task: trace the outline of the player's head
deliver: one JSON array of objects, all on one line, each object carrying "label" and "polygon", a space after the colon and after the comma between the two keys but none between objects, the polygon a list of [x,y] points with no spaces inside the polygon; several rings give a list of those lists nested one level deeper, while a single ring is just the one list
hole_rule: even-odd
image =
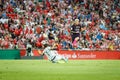
[{"label": "player's head", "polygon": [[46,40],[44,40],[41,42],[44,48],[46,48],[48,45],[48,41]]},{"label": "player's head", "polygon": [[27,42],[30,44],[31,44],[31,40],[29,38]]},{"label": "player's head", "polygon": [[75,24],[79,24],[79,19],[75,19]]},{"label": "player's head", "polygon": [[49,45],[48,44],[44,44],[44,48],[48,47]]}]

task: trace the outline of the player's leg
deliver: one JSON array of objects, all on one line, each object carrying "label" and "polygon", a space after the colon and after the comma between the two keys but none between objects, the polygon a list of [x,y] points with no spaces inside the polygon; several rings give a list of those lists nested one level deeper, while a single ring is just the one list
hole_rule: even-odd
[{"label": "player's leg", "polygon": [[61,56],[61,60],[64,60],[66,63],[68,60],[68,58],[64,56],[59,55]]},{"label": "player's leg", "polygon": [[55,52],[58,58],[58,60],[64,60],[66,63],[68,61],[68,57],[67,59],[66,57],[59,54],[58,53],[56,50]]},{"label": "player's leg", "polygon": [[54,63],[58,63],[56,62],[62,61],[67,62],[68,60],[69,59],[63,56],[58,54],[58,52],[53,50],[52,53],[52,55],[53,53],[55,57],[53,58],[55,59],[52,59],[53,64]]},{"label": "player's leg", "polygon": [[62,62],[64,62],[62,61],[66,62],[69,60],[63,56],[59,55],[57,55],[54,60],[54,62],[59,62],[57,63]]},{"label": "player's leg", "polygon": [[27,50],[25,56],[29,56],[29,52]]},{"label": "player's leg", "polygon": [[30,55],[30,56],[34,56],[33,52],[31,50]]}]

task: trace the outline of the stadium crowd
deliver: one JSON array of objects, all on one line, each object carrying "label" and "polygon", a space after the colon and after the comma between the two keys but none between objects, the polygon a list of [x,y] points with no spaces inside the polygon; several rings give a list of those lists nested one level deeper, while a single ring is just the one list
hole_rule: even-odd
[{"label": "stadium crowd", "polygon": [[[30,39],[31,45],[32,43],[33,48],[37,49],[38,48],[42,48],[42,45],[43,41],[47,40],[52,45],[57,44],[57,48],[58,47],[62,49],[89,50],[120,50],[120,0],[0,0],[0,49],[5,49],[22,48],[26,48],[26,45]],[[81,31],[80,32],[80,36],[75,38],[76,39],[72,40],[71,26],[74,24],[76,20],[78,20],[80,25],[83,30]]]}]

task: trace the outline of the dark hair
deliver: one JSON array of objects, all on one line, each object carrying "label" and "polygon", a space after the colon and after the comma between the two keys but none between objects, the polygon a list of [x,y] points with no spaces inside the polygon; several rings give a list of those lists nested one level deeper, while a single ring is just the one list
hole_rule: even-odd
[{"label": "dark hair", "polygon": [[48,45],[49,44],[44,44],[45,49]]},{"label": "dark hair", "polygon": [[28,42],[31,43],[31,40],[29,38]]}]

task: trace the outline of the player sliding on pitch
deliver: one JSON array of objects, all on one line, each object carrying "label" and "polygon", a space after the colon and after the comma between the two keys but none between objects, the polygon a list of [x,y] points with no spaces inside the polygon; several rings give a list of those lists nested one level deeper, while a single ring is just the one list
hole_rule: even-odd
[{"label": "player sliding on pitch", "polygon": [[46,44],[44,44],[44,48],[43,52],[39,51],[40,54],[45,55],[47,56],[48,60],[49,60],[53,63],[64,63],[68,61],[69,60],[65,57],[61,55],[59,55],[55,48],[51,47],[50,48],[50,44],[49,46],[46,42]]}]

